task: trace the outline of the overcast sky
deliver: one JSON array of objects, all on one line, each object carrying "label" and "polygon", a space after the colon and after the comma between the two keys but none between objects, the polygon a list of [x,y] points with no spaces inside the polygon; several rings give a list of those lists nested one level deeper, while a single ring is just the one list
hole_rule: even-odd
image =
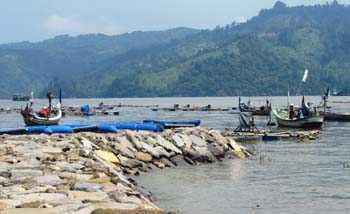
[{"label": "overcast sky", "polygon": [[[0,0],[0,43],[16,42],[21,41],[39,41],[63,34],[75,35],[91,33],[118,34],[140,30],[146,31],[151,30],[162,30],[182,26],[203,29],[211,29],[218,25],[224,26],[235,21],[241,22],[257,15],[262,8],[272,8],[276,0]],[[283,0],[288,6],[301,5],[307,5],[318,4],[328,2],[325,0]],[[338,0],[339,3],[350,4],[350,0]]]}]

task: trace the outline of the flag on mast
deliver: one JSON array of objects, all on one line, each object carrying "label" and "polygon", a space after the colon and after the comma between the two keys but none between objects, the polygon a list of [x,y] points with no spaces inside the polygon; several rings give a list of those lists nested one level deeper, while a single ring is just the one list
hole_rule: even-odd
[{"label": "flag on mast", "polygon": [[303,76],[302,81],[302,82],[306,82],[308,75],[309,72],[308,69],[306,69]]}]

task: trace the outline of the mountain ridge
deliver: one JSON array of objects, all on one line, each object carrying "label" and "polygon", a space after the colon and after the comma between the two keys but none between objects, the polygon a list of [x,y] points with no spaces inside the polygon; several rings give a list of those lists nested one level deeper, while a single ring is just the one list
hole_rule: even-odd
[{"label": "mountain ridge", "polygon": [[320,94],[324,87],[346,88],[350,81],[350,7],[335,2],[322,5],[289,7],[282,2],[277,2],[273,8],[263,10],[256,16],[244,23],[235,23],[209,30],[198,30],[187,28],[176,28],[168,31],[138,32],[118,36],[92,35],[83,35],[72,38],[66,35],[60,36],[38,43],[21,43],[0,45],[0,74],[10,76],[7,80],[0,83],[0,97],[5,99],[21,87],[35,84],[34,89],[44,96],[47,83],[54,80],[56,88],[63,87],[64,97],[144,97],[167,96],[198,96],[267,95],[284,95],[289,88],[295,93],[305,69],[310,69],[310,77],[303,86],[303,93],[313,95]]}]

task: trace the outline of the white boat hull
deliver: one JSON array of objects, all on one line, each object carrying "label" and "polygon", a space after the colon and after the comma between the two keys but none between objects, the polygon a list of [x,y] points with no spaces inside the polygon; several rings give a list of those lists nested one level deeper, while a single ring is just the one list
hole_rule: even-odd
[{"label": "white boat hull", "polygon": [[296,119],[287,119],[279,117],[275,111],[272,111],[277,120],[278,126],[284,127],[299,128],[321,128],[324,120],[325,119],[321,116],[317,116],[304,118]]}]

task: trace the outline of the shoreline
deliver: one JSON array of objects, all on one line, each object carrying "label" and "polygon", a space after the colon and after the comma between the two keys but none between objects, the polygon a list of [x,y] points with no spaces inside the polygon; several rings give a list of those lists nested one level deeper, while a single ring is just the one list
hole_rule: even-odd
[{"label": "shoreline", "polygon": [[79,133],[68,135],[58,134],[22,135],[16,136],[4,135],[0,136],[0,183],[2,187],[0,191],[0,209],[2,213],[94,213],[164,213],[164,211],[153,203],[150,196],[128,175],[138,175],[151,171],[155,168],[160,169],[178,166],[183,164],[190,165],[212,163],[230,156],[240,158],[250,157],[251,153],[244,147],[227,137],[223,137],[219,131],[200,128],[181,129],[169,130],[159,133],[140,131],[121,131],[115,134],[85,133]]}]

